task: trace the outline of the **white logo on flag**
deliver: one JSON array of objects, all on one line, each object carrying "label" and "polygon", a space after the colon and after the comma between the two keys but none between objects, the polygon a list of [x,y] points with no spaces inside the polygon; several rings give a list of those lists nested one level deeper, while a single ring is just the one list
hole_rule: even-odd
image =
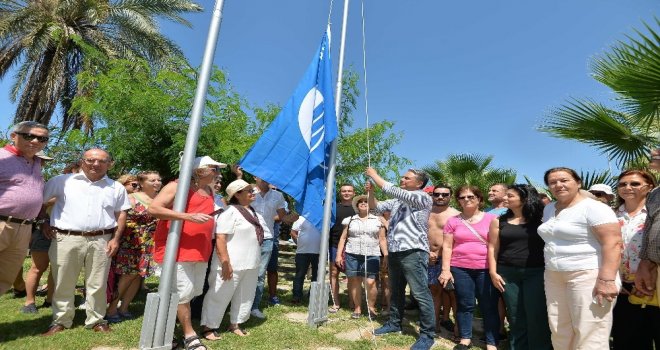
[{"label": "white logo on flag", "polygon": [[299,127],[302,135],[311,153],[320,146],[324,138],[324,122],[323,117],[324,113],[323,108],[323,96],[319,90],[314,86],[305,96],[300,106],[298,117]]}]

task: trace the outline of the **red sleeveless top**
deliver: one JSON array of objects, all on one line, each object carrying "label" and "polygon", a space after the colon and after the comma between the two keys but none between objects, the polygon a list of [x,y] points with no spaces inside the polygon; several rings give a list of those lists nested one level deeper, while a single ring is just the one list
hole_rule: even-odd
[{"label": "red sleeveless top", "polygon": [[[208,262],[212,249],[211,241],[215,224],[215,220],[210,220],[204,223],[195,223],[184,220],[177,255],[176,262]],[[213,196],[203,196],[194,191],[189,191],[187,201],[185,213],[203,213],[207,214],[213,212],[214,208]],[[154,260],[158,263],[162,263],[164,257],[167,238],[170,226],[170,220],[159,220],[154,235]]]}]

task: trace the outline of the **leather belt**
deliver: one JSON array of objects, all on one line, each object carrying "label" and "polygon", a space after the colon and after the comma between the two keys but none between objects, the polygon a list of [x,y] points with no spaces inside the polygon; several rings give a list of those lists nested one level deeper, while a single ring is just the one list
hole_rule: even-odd
[{"label": "leather belt", "polygon": [[23,225],[33,224],[36,221],[33,219],[22,219],[10,216],[8,216],[0,215],[0,220],[3,221],[11,222],[16,223]]},{"label": "leather belt", "polygon": [[62,234],[77,236],[89,237],[103,235],[108,234],[112,234],[115,230],[115,228],[107,229],[103,230],[87,231],[83,231],[63,230],[56,227],[51,227],[52,231]]}]

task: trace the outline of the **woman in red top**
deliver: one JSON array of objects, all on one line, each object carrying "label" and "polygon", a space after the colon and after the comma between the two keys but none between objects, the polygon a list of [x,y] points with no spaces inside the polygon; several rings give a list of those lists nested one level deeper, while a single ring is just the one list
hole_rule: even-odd
[{"label": "woman in red top", "polygon": [[211,241],[214,224],[213,216],[209,215],[214,209],[213,191],[211,187],[220,169],[227,165],[215,161],[207,156],[196,158],[193,166],[194,170],[187,198],[185,212],[177,212],[171,209],[173,205],[178,183],[174,181],[165,186],[152,202],[148,209],[149,213],[159,219],[155,234],[155,242],[154,259],[157,263],[162,264],[171,220],[184,220],[176,260],[177,276],[173,291],[178,293],[179,299],[177,315],[183,331],[185,348],[205,348],[202,344],[192,326],[191,319],[190,301],[196,296],[202,294],[207,263],[212,250]]}]

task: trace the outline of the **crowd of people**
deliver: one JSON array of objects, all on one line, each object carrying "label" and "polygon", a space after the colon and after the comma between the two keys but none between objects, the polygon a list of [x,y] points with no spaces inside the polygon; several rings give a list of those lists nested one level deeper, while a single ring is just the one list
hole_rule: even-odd
[{"label": "crowd of people", "polygon": [[[347,306],[353,319],[388,317],[373,333],[378,336],[402,332],[405,309],[419,308],[419,335],[411,350],[430,349],[441,327],[450,332],[458,350],[471,348],[473,340],[473,320],[477,305],[480,309],[486,349],[493,350],[506,337],[510,349],[653,349],[660,345],[660,311],[658,304],[660,249],[660,191],[654,175],[645,169],[627,169],[618,176],[615,191],[608,184],[597,184],[583,191],[581,178],[572,168],[554,167],[543,174],[548,194],[526,184],[493,184],[486,195],[476,186],[431,185],[427,173],[410,168],[396,185],[387,181],[369,166],[363,195],[356,195],[357,185],[339,185],[336,214],[329,239],[330,314],[341,310],[340,273],[347,275]],[[239,166],[230,167],[236,179],[226,185],[223,198],[221,169],[228,167],[206,155],[195,159],[184,213],[173,210],[179,180],[163,185],[160,174],[149,170],[111,180],[107,174],[113,161],[104,149],[90,148],[65,173],[44,181],[41,171],[44,162],[52,160],[41,152],[49,140],[49,128],[34,122],[19,122],[11,131],[11,143],[0,150],[0,295],[4,293],[23,278],[22,265],[29,248],[32,264],[26,274],[23,313],[38,313],[38,308],[50,307],[54,318],[42,336],[52,336],[73,326],[76,286],[83,270],[85,327],[97,332],[111,332],[111,324],[135,317],[128,307],[163,261],[172,220],[182,220],[172,292],[178,295],[177,317],[183,337],[172,344],[187,349],[205,349],[204,342],[221,340],[220,325],[229,306],[229,331],[238,336],[250,335],[242,325],[250,318],[265,319],[263,304],[280,305],[277,293],[280,225],[292,225],[290,234],[297,247],[291,304],[305,301],[304,282],[310,268],[315,281],[322,233],[303,217],[291,212],[282,193],[259,177],[249,184]],[[200,333],[193,328],[194,300],[200,300]],[[660,172],[660,149],[652,150],[650,168]],[[35,296],[40,288],[48,290],[45,302],[37,308]],[[39,287],[40,278],[50,270],[47,287]],[[390,199],[376,199],[376,186]]]}]

